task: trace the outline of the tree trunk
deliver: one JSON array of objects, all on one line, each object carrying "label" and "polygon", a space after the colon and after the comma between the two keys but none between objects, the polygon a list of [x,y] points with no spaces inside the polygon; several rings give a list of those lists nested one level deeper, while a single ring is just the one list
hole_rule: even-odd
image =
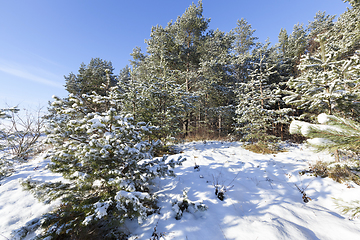
[{"label": "tree trunk", "polygon": [[222,124],[221,119],[221,113],[220,113],[218,118],[219,130],[219,139],[221,136],[221,129],[222,125],[220,124]]}]

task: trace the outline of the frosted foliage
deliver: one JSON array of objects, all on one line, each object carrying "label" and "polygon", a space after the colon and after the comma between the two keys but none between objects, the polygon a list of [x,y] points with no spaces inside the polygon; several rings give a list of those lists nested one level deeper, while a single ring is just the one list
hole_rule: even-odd
[{"label": "frosted foliage", "polygon": [[[44,216],[45,228],[51,229],[41,237],[50,236],[64,238],[72,238],[70,233],[85,231],[84,226],[93,226],[99,223],[102,227],[97,230],[105,234],[114,232],[127,219],[136,219],[140,222],[155,210],[155,197],[150,192],[150,187],[154,178],[158,176],[175,176],[171,169],[185,160],[181,156],[176,160],[164,158],[152,158],[152,149],[158,145],[161,141],[142,140],[149,135],[154,128],[146,123],[136,123],[133,116],[122,113],[119,102],[120,94],[117,88],[112,88],[106,97],[95,93],[85,94],[80,97],[71,94],[68,99],[62,100],[56,97],[51,107],[53,115],[50,119],[46,129],[47,136],[46,143],[51,144],[52,149],[47,156],[51,161],[49,169],[63,175],[67,182],[66,184],[59,182],[41,182],[29,179],[23,182],[24,186],[31,191],[41,200],[51,201],[60,198],[63,202],[62,206],[54,212]],[[102,111],[90,111],[88,106],[94,106]],[[65,223],[62,217],[65,211],[68,218]],[[82,99],[86,99],[86,107]],[[113,222],[108,226],[107,221]]]},{"label": "frosted foliage", "polygon": [[123,211],[124,216],[129,217],[134,219],[137,215],[137,219],[139,223],[140,224],[141,224],[143,219],[146,219],[148,210],[141,201],[146,200],[153,200],[153,199],[149,194],[141,192],[129,192],[121,190],[116,194],[115,199],[116,201],[117,199],[117,205],[116,207],[121,211]]},{"label": "frosted foliage", "polygon": [[[292,91],[285,91],[288,95],[284,97],[285,103],[296,105],[298,108],[306,110],[305,114],[312,113],[316,114],[325,112],[331,115],[336,114],[346,117],[357,118],[360,113],[360,105],[357,103],[360,96],[359,86],[360,72],[360,56],[357,52],[359,46],[360,36],[360,28],[358,27],[360,12],[358,6],[348,10],[343,14],[339,18],[334,24],[326,24],[327,26],[317,30],[313,29],[314,42],[319,46],[314,51],[302,56],[301,61],[298,67],[300,71],[298,76],[289,80],[287,84]],[[325,19],[325,15],[319,16],[326,22],[330,22]]]},{"label": "frosted foliage", "polygon": [[303,134],[305,137],[309,131],[309,123],[296,120],[294,120],[290,125],[289,130],[291,134]]},{"label": "frosted foliage", "polygon": [[322,124],[323,124],[329,121],[328,116],[327,114],[323,113],[317,116],[319,117],[317,118],[319,123]]},{"label": "frosted foliage", "polygon": [[332,144],[333,142],[325,138],[315,138],[311,139],[308,139],[307,142],[312,145],[316,145],[319,146],[323,145]]},{"label": "frosted foliage", "polygon": [[318,117],[319,124],[312,124],[304,122],[298,121],[293,121],[290,126],[290,134],[301,134],[308,138],[308,143],[319,150],[337,151],[338,150],[348,150],[357,152],[360,147],[360,127],[359,123],[354,121],[350,119],[342,118],[337,116],[324,114],[320,114]]},{"label": "frosted foliage", "polygon": [[107,210],[110,205],[111,205],[111,201],[106,201],[108,202],[98,202],[94,204],[95,208],[96,217],[100,219],[104,216],[107,215]]},{"label": "frosted foliage", "polygon": [[[291,135],[292,134],[300,134],[306,137],[308,137],[314,130],[317,131],[331,131],[340,132],[342,131],[341,128],[337,127],[338,126],[325,125],[311,124],[311,123],[295,120],[290,124],[289,130]],[[324,114],[326,115],[319,116],[319,117],[322,122],[325,118],[325,116],[327,121],[329,120],[328,115]]]},{"label": "frosted foliage", "polygon": [[328,122],[329,118],[328,120],[328,115],[324,113],[321,114],[317,116],[319,117],[317,118],[319,123],[322,124]]}]

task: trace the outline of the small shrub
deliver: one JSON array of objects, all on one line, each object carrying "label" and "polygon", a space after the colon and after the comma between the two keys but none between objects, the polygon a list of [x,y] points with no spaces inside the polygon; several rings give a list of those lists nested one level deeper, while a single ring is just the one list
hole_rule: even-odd
[{"label": "small shrub", "polygon": [[164,232],[157,232],[157,227],[159,222],[159,220],[154,228],[154,230],[150,239],[148,240],[161,240],[159,239],[164,238],[165,240],[165,237],[166,233]]},{"label": "small shrub", "polygon": [[182,217],[184,212],[193,213],[193,214],[198,211],[206,211],[208,208],[204,203],[200,202],[194,202],[189,200],[187,195],[188,191],[188,189],[184,189],[183,191],[183,195],[181,200],[175,200],[172,204],[172,209],[176,214],[175,218],[176,220],[180,220]]},{"label": "small shrub", "polygon": [[349,167],[345,165],[346,166],[341,166],[337,164],[335,167],[329,169],[329,177],[333,179],[333,180],[337,182],[342,183],[345,181],[352,181],[358,185],[360,185],[360,177],[350,171]]},{"label": "small shrub", "polygon": [[25,116],[22,116],[16,112],[11,112],[9,120],[11,124],[2,131],[5,136],[6,145],[10,151],[16,158],[24,160],[28,159],[31,155],[36,153],[38,146],[38,141],[42,133],[45,119],[41,115],[41,107],[36,113],[36,114],[26,111]]},{"label": "small shrub", "polygon": [[354,173],[350,167],[346,165],[340,166],[340,164],[331,165],[327,163],[320,161],[318,161],[314,164],[309,166],[309,170],[305,170],[298,172],[302,175],[308,173],[316,177],[328,177],[339,183],[343,183],[347,181],[352,181],[358,185],[360,185],[360,177],[356,174]]},{"label": "small shrub", "polygon": [[320,161],[318,161],[314,164],[310,164],[309,169],[310,170],[305,170],[298,172],[302,175],[306,174],[307,173],[311,173],[309,174],[316,176],[314,177],[318,177],[318,176],[323,178],[328,176],[328,164],[324,162]]},{"label": "small shrub", "polygon": [[304,188],[299,188],[295,183],[295,185],[299,191],[302,195],[302,199],[304,203],[307,203],[312,200],[309,196],[308,197],[305,191],[306,189],[309,185],[308,186]]},{"label": "small shrub", "polygon": [[1,180],[11,175],[14,171],[13,167],[13,162],[8,159],[4,158],[0,158],[0,180]]},{"label": "small shrub", "polygon": [[213,185],[215,189],[215,194],[219,200],[223,201],[225,198],[225,193],[231,189],[234,185],[231,185],[233,181],[234,181],[237,176],[237,174],[235,177],[230,183],[227,187],[224,183],[225,182],[220,183],[219,179],[221,175],[221,172],[216,178],[213,174]]},{"label": "small shrub", "polygon": [[277,143],[268,143],[260,141],[259,142],[248,144],[245,145],[244,148],[255,153],[266,154],[275,154],[282,151]]}]

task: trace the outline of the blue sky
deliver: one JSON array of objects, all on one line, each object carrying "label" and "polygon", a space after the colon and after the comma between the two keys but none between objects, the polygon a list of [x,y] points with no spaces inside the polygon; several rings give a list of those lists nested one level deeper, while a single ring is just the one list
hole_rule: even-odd
[{"label": "blue sky", "polygon": [[[98,57],[113,63],[116,74],[127,65],[133,48],[140,46],[145,51],[144,39],[149,39],[151,27],[158,24],[164,26],[171,20],[176,20],[192,2],[198,2],[189,0],[134,0],[130,1],[114,0],[45,0],[19,1],[0,0],[0,107],[18,105],[23,108],[35,108],[39,106],[46,106],[52,95],[64,97],[68,94],[64,88],[65,81],[63,77],[71,72],[76,73],[81,63],[88,64],[91,58]],[[252,26],[256,30],[255,34],[263,43],[269,36],[271,43],[276,43],[278,34],[281,28],[286,28],[289,34],[296,23],[306,23],[310,22],[318,11],[325,11],[329,14],[338,16],[345,11],[349,5],[344,3],[340,0],[259,0],[255,1],[245,0],[203,0],[204,16],[211,19],[210,28],[228,32],[235,27],[238,19],[245,18]]]}]

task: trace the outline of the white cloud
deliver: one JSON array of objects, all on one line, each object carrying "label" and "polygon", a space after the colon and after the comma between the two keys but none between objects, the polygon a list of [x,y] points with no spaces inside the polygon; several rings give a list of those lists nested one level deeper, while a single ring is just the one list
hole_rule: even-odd
[{"label": "white cloud", "polygon": [[[52,75],[51,79],[55,75],[50,73],[44,74],[46,71],[33,67],[11,63],[4,63],[6,62],[0,59],[0,71],[14,76],[29,80],[35,82],[54,87],[59,88],[64,88],[63,85],[58,82],[54,81],[48,79],[41,75]],[[35,73],[36,72],[42,72],[40,75]],[[34,71],[30,71],[26,69],[31,69]],[[58,78],[57,75],[56,78]]]}]

